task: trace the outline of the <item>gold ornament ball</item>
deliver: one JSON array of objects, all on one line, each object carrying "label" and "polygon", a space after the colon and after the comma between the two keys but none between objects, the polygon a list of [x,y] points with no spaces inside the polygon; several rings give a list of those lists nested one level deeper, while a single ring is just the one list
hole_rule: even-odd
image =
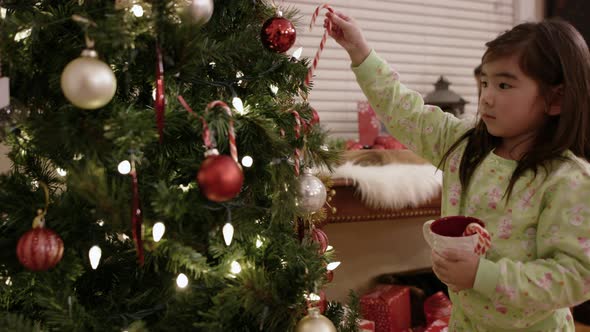
[{"label": "gold ornament ball", "polygon": [[66,98],[75,106],[84,109],[96,109],[102,107],[110,102],[116,91],[117,84],[115,76],[110,67],[105,63],[91,56],[81,56],[68,63],[61,75],[61,88]]},{"label": "gold ornament ball", "polygon": [[308,314],[299,321],[295,328],[295,332],[337,332],[337,331],[334,325],[329,319],[319,313],[319,308],[308,308]]}]

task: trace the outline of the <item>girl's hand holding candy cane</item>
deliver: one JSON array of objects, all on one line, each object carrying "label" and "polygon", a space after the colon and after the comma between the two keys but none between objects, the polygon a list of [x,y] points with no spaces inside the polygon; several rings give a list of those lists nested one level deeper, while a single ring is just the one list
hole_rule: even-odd
[{"label": "girl's hand holding candy cane", "polygon": [[362,63],[366,57],[370,54],[371,50],[361,30],[358,26],[355,20],[339,12],[327,12],[324,27],[328,28],[330,24],[332,28],[328,30],[328,34],[347,51],[351,59],[353,67]]}]

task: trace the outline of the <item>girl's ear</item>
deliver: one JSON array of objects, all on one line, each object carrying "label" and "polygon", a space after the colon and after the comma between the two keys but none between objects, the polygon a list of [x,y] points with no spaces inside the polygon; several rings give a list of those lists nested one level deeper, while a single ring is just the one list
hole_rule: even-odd
[{"label": "girl's ear", "polygon": [[559,85],[559,86],[553,88],[552,91],[552,97],[551,97],[549,106],[546,113],[551,116],[559,115],[561,112],[561,108],[563,100],[564,93],[563,90],[563,85]]}]

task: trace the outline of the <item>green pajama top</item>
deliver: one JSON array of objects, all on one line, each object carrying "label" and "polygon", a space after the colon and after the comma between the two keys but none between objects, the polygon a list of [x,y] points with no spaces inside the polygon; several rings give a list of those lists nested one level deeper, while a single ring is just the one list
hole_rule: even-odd
[{"label": "green pajama top", "polygon": [[[467,188],[462,187],[459,180],[459,166],[466,144],[464,140],[443,166],[442,215],[469,215],[483,220],[492,237],[492,247],[480,261],[473,289],[450,293],[453,305],[450,331],[574,331],[573,319],[568,308],[590,299],[590,165],[569,151],[563,154],[569,160],[550,163],[548,176],[542,169],[536,177],[529,170],[516,183],[509,201],[503,197],[517,162],[501,158],[491,152],[476,169]],[[425,105],[420,94],[407,88],[399,82],[399,75],[373,51],[363,63],[352,69],[361,88],[381,120],[392,134],[414,152],[437,166],[446,151],[474,123],[461,120],[435,106]]]}]

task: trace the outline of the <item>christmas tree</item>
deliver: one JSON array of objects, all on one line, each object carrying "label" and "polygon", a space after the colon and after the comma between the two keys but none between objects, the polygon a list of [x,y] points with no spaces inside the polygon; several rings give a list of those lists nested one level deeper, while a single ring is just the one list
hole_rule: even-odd
[{"label": "christmas tree", "polygon": [[[0,176],[0,295],[2,310],[0,324],[8,330],[111,331],[289,331],[306,315],[310,301],[327,281],[326,265],[332,260],[325,236],[314,225],[325,212],[326,189],[318,178],[304,169],[330,166],[339,154],[326,146],[327,133],[319,126],[317,114],[305,99],[310,90],[305,80],[310,63],[308,59],[299,60],[285,53],[294,42],[297,12],[288,7],[280,18],[274,4],[248,0],[138,1],[92,0],[3,0],[0,27],[1,76],[10,78],[10,105],[2,110],[2,141],[10,146],[11,172]],[[336,303],[325,314],[338,326],[342,317],[342,307]]]}]

